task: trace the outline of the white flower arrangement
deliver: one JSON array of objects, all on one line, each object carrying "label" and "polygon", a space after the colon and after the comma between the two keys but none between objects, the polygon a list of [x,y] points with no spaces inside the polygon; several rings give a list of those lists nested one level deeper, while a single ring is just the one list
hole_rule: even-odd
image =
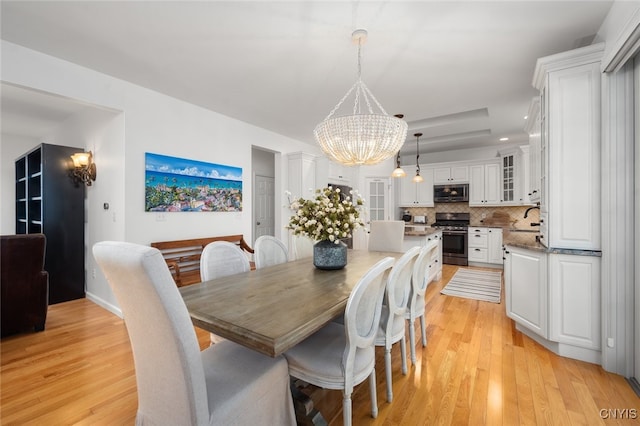
[{"label": "white flower arrangement", "polygon": [[307,236],[316,241],[329,241],[339,244],[340,239],[352,237],[352,230],[365,226],[360,217],[359,208],[364,205],[364,200],[357,192],[352,190],[348,196],[341,200],[340,188],[329,187],[315,190],[315,197],[311,199],[300,198],[291,202],[290,207],[296,213],[290,218],[288,228],[292,230],[294,234]]}]

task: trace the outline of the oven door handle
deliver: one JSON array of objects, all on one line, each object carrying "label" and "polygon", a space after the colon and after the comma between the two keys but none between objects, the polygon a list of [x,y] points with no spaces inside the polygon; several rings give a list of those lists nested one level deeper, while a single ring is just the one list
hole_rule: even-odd
[{"label": "oven door handle", "polygon": [[443,235],[463,235],[467,234],[467,232],[466,230],[462,231],[453,231],[447,230],[449,231],[443,231]]}]

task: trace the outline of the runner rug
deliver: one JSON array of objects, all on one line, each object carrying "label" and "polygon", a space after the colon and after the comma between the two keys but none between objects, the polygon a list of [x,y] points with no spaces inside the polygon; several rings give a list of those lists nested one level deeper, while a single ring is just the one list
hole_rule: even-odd
[{"label": "runner rug", "polygon": [[471,269],[459,268],[447,285],[441,291],[442,294],[459,297],[479,300],[500,303],[501,291],[501,280],[502,272],[487,271]]}]

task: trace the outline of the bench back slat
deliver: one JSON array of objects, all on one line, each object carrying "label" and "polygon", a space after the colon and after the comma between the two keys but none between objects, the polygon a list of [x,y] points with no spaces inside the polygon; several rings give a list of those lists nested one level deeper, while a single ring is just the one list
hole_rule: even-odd
[{"label": "bench back slat", "polygon": [[227,241],[236,244],[243,250],[248,253],[254,253],[254,251],[245,241],[242,234],[232,235],[194,239],[154,242],[149,245],[158,249],[162,254],[169,268],[176,283],[179,287],[200,282],[200,260],[201,254],[205,246],[210,243],[216,241]]}]

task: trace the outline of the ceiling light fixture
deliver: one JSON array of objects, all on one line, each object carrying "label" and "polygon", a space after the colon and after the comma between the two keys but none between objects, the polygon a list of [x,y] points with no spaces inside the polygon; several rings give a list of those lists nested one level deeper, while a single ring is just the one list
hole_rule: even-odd
[{"label": "ceiling light fixture", "polygon": [[[397,178],[402,178],[406,176],[406,174],[404,170],[403,170],[401,166],[400,151],[397,152],[396,163],[396,167],[393,171],[391,175],[392,177]],[[394,116],[401,119],[403,118],[403,114],[398,114],[394,115]]]},{"label": "ceiling light fixture", "polygon": [[[315,138],[324,152],[332,161],[346,165],[370,165],[377,164],[386,159],[396,155],[405,142],[408,124],[400,118],[389,116],[361,79],[361,48],[367,37],[367,30],[359,29],[352,32],[352,41],[358,44],[357,80],[354,84],[323,121],[317,125],[314,131]],[[355,90],[355,99],[352,114],[333,117],[336,112]],[[373,109],[372,101],[379,110],[376,114]],[[363,103],[367,105],[363,112]]]},{"label": "ceiling light fixture", "polygon": [[422,136],[422,133],[415,133],[414,135],[416,138],[416,174],[413,178],[412,180],[414,183],[418,183],[423,182],[424,178],[420,175],[419,152],[419,137]]},{"label": "ceiling light fixture", "polygon": [[398,150],[396,161],[396,167],[393,171],[391,175],[392,177],[397,178],[402,178],[406,176],[406,172],[402,169],[400,161],[400,153]]},{"label": "ceiling light fixture", "polygon": [[507,141],[510,139],[507,137],[503,137],[498,140],[500,141]]}]

